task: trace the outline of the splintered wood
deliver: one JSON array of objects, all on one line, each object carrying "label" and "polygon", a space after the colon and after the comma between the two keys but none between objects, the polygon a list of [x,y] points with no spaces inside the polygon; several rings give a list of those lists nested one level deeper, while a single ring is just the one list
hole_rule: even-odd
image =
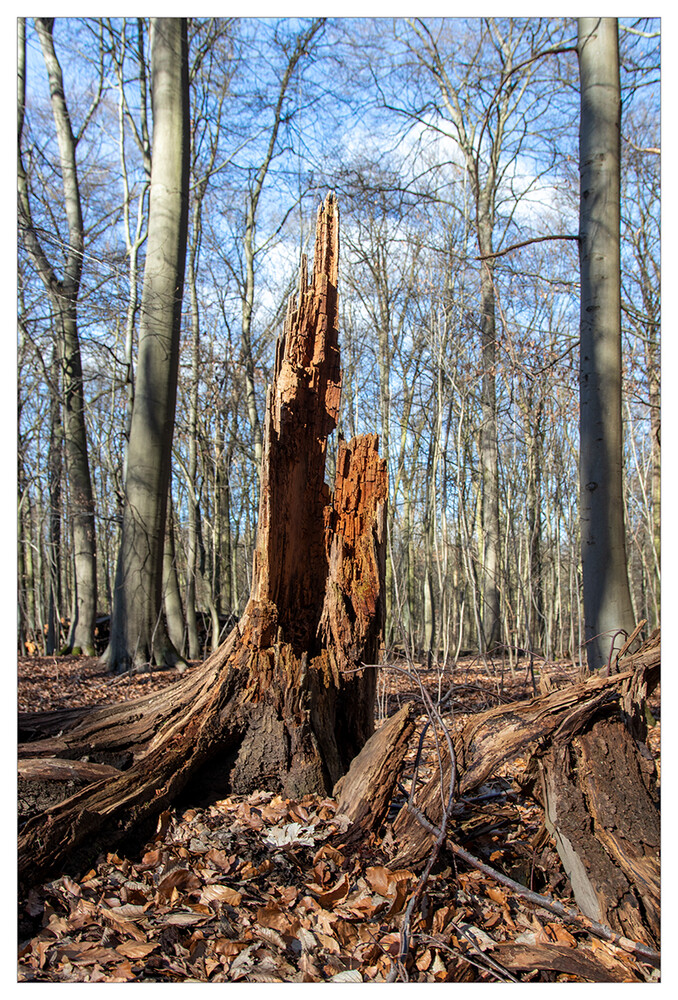
[{"label": "splintered wood", "polygon": [[[531,750],[531,784],[545,811],[547,829],[552,834],[581,911],[593,920],[607,925],[620,935],[654,947],[659,943],[660,831],[655,766],[649,751],[631,735],[626,719],[638,726],[639,709],[634,706],[634,693],[643,700],[659,681],[660,641],[657,631],[639,652],[620,661],[621,673],[610,677],[595,677],[526,701],[501,706],[473,716],[453,742],[459,795],[468,795],[510,758]],[[393,865],[410,866],[420,863],[432,847],[436,835],[405,805],[394,822],[394,837],[400,848]],[[415,808],[435,830],[442,820],[441,786],[450,780],[451,762],[446,751],[441,762],[442,780],[437,774],[415,797]]]},{"label": "splintered wood", "polygon": [[[52,869],[77,848],[110,844],[169,805],[179,793],[199,782],[222,795],[227,790],[245,794],[262,787],[294,797],[329,792],[374,732],[375,670],[363,664],[375,664],[383,634],[387,479],[385,462],[379,458],[376,434],[340,442],[334,493],[325,483],[326,440],[336,426],[342,388],[337,323],[339,219],[336,201],[331,194],[318,210],[314,267],[309,281],[306,258],[302,258],[299,287],[288,308],[283,336],[277,346],[274,379],[267,396],[262,460],[260,509],[250,598],[237,627],[207,662],[171,688],[140,701],[76,716],[60,730],[32,719],[26,733],[45,737],[22,749],[25,758],[88,756],[96,746],[99,760],[117,770],[27,821],[20,834],[20,878],[27,882]],[[45,773],[29,766],[24,773]]]}]

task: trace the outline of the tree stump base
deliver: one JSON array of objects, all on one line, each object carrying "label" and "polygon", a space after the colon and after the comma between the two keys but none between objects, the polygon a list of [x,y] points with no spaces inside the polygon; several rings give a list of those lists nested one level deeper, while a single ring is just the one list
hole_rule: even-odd
[{"label": "tree stump base", "polygon": [[[332,194],[318,210],[314,270],[309,283],[304,256],[298,293],[290,302],[283,334],[277,345],[274,379],[267,397],[258,528],[250,599],[241,620],[221,647],[203,665],[163,692],[127,704],[74,715],[64,733],[43,726],[44,737],[20,748],[22,758],[55,756],[78,761],[95,754],[103,764],[126,760],[123,768],[88,784],[66,800],[28,819],[20,833],[20,881],[33,881],[62,864],[77,849],[87,844],[91,853],[103,837],[107,848],[168,805],[210,767],[212,779],[242,795],[262,787],[296,798],[309,792],[329,793],[373,732],[376,681],[374,668],[383,636],[387,475],[375,434],[339,442],[334,489],[325,484],[327,437],[336,428],[341,388],[337,327],[338,211]],[[32,732],[40,735],[41,725],[33,718]]]}]

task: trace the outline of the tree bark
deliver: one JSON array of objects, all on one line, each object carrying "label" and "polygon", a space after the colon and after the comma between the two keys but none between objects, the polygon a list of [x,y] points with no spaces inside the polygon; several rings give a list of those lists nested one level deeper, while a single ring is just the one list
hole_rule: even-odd
[{"label": "tree bark", "polygon": [[158,18],[153,21],[152,55],[154,128],[149,221],[136,384],[128,451],[122,533],[117,567],[110,644],[103,658],[113,673],[149,664],[170,665],[183,662],[168,637],[162,607],[162,570],[177,386],[180,325],[187,237],[189,160],[187,30],[185,19]]},{"label": "tree bark", "polygon": [[84,411],[83,379],[77,316],[84,252],[84,230],[76,156],[77,141],[74,136],[64,90],[62,69],[56,55],[52,34],[54,18],[35,18],[35,25],[39,36],[49,83],[52,109],[58,143],[68,230],[68,251],[62,278],[58,277],[44,250],[32,218],[28,178],[23,164],[21,146],[25,107],[25,19],[19,18],[18,176],[19,216],[25,245],[49,294],[54,313],[63,392],[63,429],[68,477],[68,509],[71,517],[74,557],[74,592],[68,648],[72,651],[93,654],[97,596],[96,551],[94,509]]},{"label": "tree bark", "polygon": [[578,24],[578,48],[581,84],[580,165],[581,182],[580,221],[581,309],[580,326],[580,515],[585,624],[588,664],[592,672],[607,662],[612,645],[618,650],[624,642],[620,629],[630,634],[634,624],[627,572],[622,483],[620,235],[620,152],[621,102],[616,18],[580,18]]},{"label": "tree bark", "polygon": [[292,798],[310,792],[329,793],[374,730],[375,670],[361,665],[376,663],[383,634],[387,464],[378,457],[376,434],[339,442],[333,493],[324,481],[327,438],[336,425],[341,390],[337,326],[338,211],[331,195],[318,212],[315,265],[309,285],[304,257],[298,295],[290,303],[282,339],[278,342],[274,382],[268,394],[264,435],[259,522],[251,596],[242,618],[223,645],[201,667],[162,692],[131,703],[63,716],[44,725],[33,717],[22,724],[40,738],[22,748],[21,757],[83,758],[118,767],[120,776],[95,782],[60,804],[28,820],[20,835],[21,879],[28,881],[52,869],[86,844],[89,853],[100,843],[109,844],[158,812],[201,773],[215,793],[247,793],[258,787],[273,788]]},{"label": "tree bark", "polygon": [[[587,916],[630,938],[655,946],[659,939],[659,817],[654,762],[644,743],[644,701],[659,681],[660,639],[657,631],[639,652],[621,660],[622,673],[608,677],[595,677],[527,701],[502,706],[472,717],[454,742],[458,794],[467,795],[493,774],[503,762],[532,748],[532,784],[545,810],[546,824],[555,841],[579,907]],[[410,866],[423,860],[436,838],[405,805],[394,822],[394,838],[400,847],[392,867]],[[441,788],[446,788],[450,779],[450,758],[446,753],[442,762],[442,778],[438,774],[415,796],[415,806],[435,828],[442,820]],[[464,813],[462,803],[454,806],[452,816]]]}]

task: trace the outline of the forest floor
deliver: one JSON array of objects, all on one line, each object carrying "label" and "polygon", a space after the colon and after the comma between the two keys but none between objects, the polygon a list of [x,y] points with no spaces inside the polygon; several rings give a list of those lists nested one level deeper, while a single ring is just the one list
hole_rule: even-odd
[{"label": "forest floor", "polygon": [[[405,923],[411,932],[405,974],[409,982],[657,982],[658,972],[623,949],[592,935],[579,922],[562,919],[491,877],[442,853],[427,881],[418,906],[409,920],[405,911],[422,872],[387,868],[395,850],[388,824],[356,847],[341,849],[347,820],[336,813],[336,799],[310,796],[294,802],[264,789],[248,797],[232,796],[213,803],[183,803],[160,815],[155,836],[132,851],[100,855],[88,872],[70,873],[37,887],[19,901],[19,982],[304,982],[385,982],[398,955]],[[515,758],[488,780],[453,827],[453,838],[466,850],[504,876],[573,908],[571,887],[544,824],[543,810],[519,785],[527,761]],[[422,683],[435,701],[450,692],[444,721],[452,732],[476,712],[533,695],[529,664],[463,658],[445,672],[405,666],[381,669],[378,685],[378,724],[409,700],[422,706],[402,780],[405,790],[414,768],[418,739],[426,719],[419,691]],[[21,713],[129,700],[175,681],[174,670],[111,679],[92,657],[28,657],[19,659],[18,704]],[[656,722],[647,742],[660,768],[660,689],[649,702]],[[437,765],[434,737],[426,735],[418,777],[425,780]],[[558,682],[578,679],[573,664],[559,663],[546,668]]]}]

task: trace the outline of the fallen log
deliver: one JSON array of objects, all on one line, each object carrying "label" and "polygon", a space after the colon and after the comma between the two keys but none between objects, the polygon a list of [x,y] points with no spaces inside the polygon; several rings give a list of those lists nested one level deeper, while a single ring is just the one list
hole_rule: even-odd
[{"label": "fallen log", "polygon": [[414,732],[415,727],[412,703],[407,703],[375,732],[352,763],[348,773],[341,778],[332,792],[338,800],[337,815],[346,815],[351,821],[352,825],[344,839],[352,839],[377,829],[386,816],[390,805],[410,739]]},{"label": "fallen log", "polygon": [[33,724],[35,740],[21,750],[28,757],[88,758],[120,768],[117,776],[99,779],[26,822],[20,833],[19,876],[24,885],[62,866],[80,849],[89,854],[110,846],[167,807],[186,787],[207,777],[215,790],[245,793],[264,787],[297,798],[309,792],[329,793],[373,732],[376,673],[361,664],[377,662],[383,627],[387,476],[375,434],[339,442],[333,491],[325,483],[326,440],[336,426],[341,388],[337,322],[338,212],[331,194],[318,212],[314,266],[310,281],[303,256],[298,294],[289,303],[283,335],[277,346],[274,379],[267,396],[258,527],[250,598],[242,618],[219,649],[202,666],[163,691],[135,701],[74,716],[72,726],[63,732]]},{"label": "fallen log", "polygon": [[[646,712],[636,701],[649,695],[659,681],[660,639],[658,632],[638,652],[621,661],[622,672],[608,677],[598,676],[530,700],[498,707],[473,717],[454,740],[458,795],[463,797],[492,775],[503,762],[530,750],[536,779],[532,786],[544,805],[547,825],[553,835],[580,909],[591,919],[609,925],[615,932],[654,947],[659,943],[659,808],[652,755],[638,738]],[[404,807],[394,821],[393,836],[400,849],[391,863],[398,868],[419,864],[432,848],[442,819],[441,780],[445,788],[450,776],[450,757],[443,753],[441,777],[434,778],[415,795],[413,808]]]}]

